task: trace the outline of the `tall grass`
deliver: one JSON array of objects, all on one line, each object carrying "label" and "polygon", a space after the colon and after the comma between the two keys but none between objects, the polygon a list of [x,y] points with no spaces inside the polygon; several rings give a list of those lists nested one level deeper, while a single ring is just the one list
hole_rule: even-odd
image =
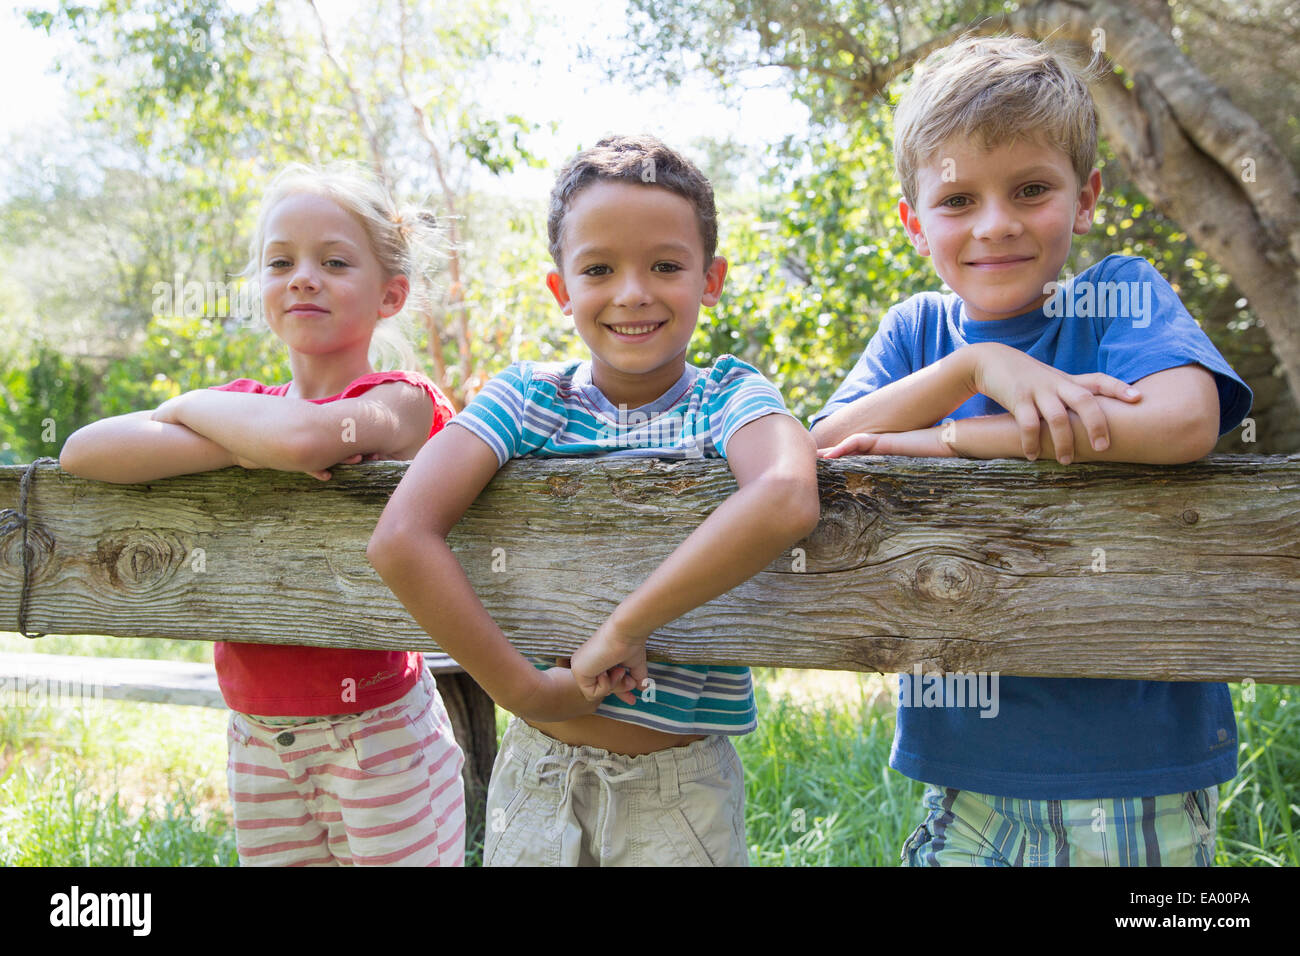
[{"label": "tall grass", "polygon": [[808,702],[790,693],[773,694],[769,689],[774,674],[759,671],[756,682],[760,719],[758,731],[736,741],[746,775],[746,820],[751,864],[781,866],[894,865],[904,839],[915,827],[922,785],[890,770],[887,765],[893,733],[893,716],[861,692],[856,700],[831,698]]},{"label": "tall grass", "polygon": [[211,663],[213,659],[213,643],[205,641],[193,641],[156,638],[123,638],[99,636],[62,636],[54,635],[33,639],[10,633],[0,633],[0,653],[40,653],[70,655],[172,660]]},{"label": "tall grass", "polygon": [[[225,711],[105,700],[78,709],[0,706],[0,865],[236,865],[225,778]],[[897,865],[902,844],[921,819],[921,785],[887,768],[893,732],[892,686],[878,677],[756,670],[760,729],[736,741],[746,772],[746,814],[751,863],[766,866]],[[1216,863],[1230,866],[1300,866],[1300,694],[1295,687],[1231,685],[1240,739],[1240,773],[1221,789]],[[144,649],[141,641],[107,638],[42,639],[38,648],[61,653],[121,656]],[[210,659],[210,644],[160,641],[139,655]],[[37,649],[23,639],[0,636],[0,651]],[[481,861],[481,835],[473,834],[467,846],[467,863]],[[498,732],[504,728],[505,714],[498,711]]]},{"label": "tall grass", "polygon": [[1217,864],[1242,866],[1300,866],[1300,752],[1300,695],[1296,687],[1232,685],[1234,708],[1238,716],[1239,760],[1237,777],[1220,788],[1220,798]]},{"label": "tall grass", "polygon": [[89,866],[235,865],[236,860],[224,778],[224,713],[212,710],[114,701],[90,702],[84,708],[32,707],[0,707],[0,865]]}]

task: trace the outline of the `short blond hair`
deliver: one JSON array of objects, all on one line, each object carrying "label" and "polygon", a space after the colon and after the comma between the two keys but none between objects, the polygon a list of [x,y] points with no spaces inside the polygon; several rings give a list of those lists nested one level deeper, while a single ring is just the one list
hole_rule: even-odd
[{"label": "short blond hair", "polygon": [[987,37],[966,36],[931,55],[919,65],[913,80],[900,99],[895,112],[894,149],[896,169],[907,202],[916,205],[917,169],[955,135],[978,142],[984,148],[1025,139],[1059,147],[1069,156],[1079,183],[1085,183],[1094,165],[1097,147],[1097,113],[1086,83],[1092,67],[1083,67],[1064,53],[1041,42],[1017,36]]}]

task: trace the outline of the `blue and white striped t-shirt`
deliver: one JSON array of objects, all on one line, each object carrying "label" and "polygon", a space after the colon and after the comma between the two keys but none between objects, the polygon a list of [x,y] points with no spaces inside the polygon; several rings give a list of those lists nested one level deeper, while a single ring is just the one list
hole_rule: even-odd
[{"label": "blue and white striped t-shirt", "polygon": [[[547,363],[517,362],[490,381],[451,423],[465,427],[491,447],[502,466],[513,457],[633,456],[667,458],[726,458],[726,444],[741,426],[769,414],[788,414],[780,394],[755,368],[728,354],[706,369],[687,364],[680,379],[658,400],[634,409],[613,406],[591,380],[590,362]],[[755,729],[757,714],[749,668],[741,666],[683,665],[650,662],[648,666],[654,689],[653,701],[640,694],[634,707],[611,695],[598,707],[597,714],[670,733],[740,735]],[[534,661],[540,669],[551,666],[549,662]]]}]

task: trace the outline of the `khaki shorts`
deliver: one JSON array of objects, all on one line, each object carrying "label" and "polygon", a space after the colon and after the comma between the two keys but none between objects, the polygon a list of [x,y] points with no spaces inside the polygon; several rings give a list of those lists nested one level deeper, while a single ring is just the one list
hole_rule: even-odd
[{"label": "khaki shorts", "polygon": [[690,744],[638,757],[621,756],[601,749],[564,745],[514,717],[505,732],[488,789],[484,866],[747,866],[748,860],[744,826],[744,786],[741,762],[729,737],[714,735]]}]

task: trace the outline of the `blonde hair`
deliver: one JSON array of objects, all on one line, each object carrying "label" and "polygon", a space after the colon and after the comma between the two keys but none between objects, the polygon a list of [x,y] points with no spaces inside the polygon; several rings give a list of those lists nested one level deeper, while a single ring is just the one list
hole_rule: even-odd
[{"label": "blonde hair", "polygon": [[[418,207],[399,208],[389,191],[364,167],[355,163],[336,162],[322,167],[296,163],[279,170],[265,191],[250,246],[250,260],[241,275],[250,281],[259,275],[268,214],[281,199],[304,192],[328,198],[355,217],[364,230],[385,278],[401,275],[407,277],[411,287],[402,310],[376,326],[369,348],[369,362],[377,368],[417,368],[418,362],[410,337],[411,316],[430,307],[437,289],[433,277],[435,263],[443,257],[440,230],[433,213]],[[261,296],[255,296],[257,318],[264,317]]]},{"label": "blonde hair", "polygon": [[1095,163],[1097,144],[1096,110],[1086,84],[1095,65],[1084,67],[1043,43],[1019,36],[985,37],[965,37],[931,55],[919,65],[913,80],[900,99],[895,112],[894,151],[896,168],[905,199],[915,206],[918,167],[932,156],[954,135],[977,141],[984,149],[1025,138],[1061,148],[1069,156],[1079,183],[1085,183]]}]

